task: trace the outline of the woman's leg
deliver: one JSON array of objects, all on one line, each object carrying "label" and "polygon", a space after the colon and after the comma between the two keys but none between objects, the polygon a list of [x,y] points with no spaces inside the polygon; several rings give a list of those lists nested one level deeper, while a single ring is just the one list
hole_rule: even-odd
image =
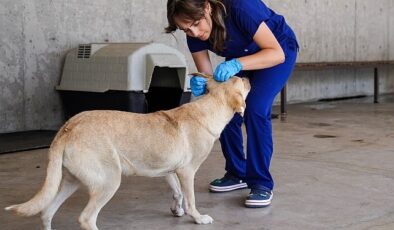
[{"label": "woman's leg", "polygon": [[243,140],[242,131],[241,127],[243,122],[243,118],[239,114],[235,114],[233,118],[225,128],[222,132],[220,138],[221,147],[226,161],[225,169],[227,173],[231,175],[240,179],[244,179],[245,177],[246,162],[243,147]]},{"label": "woman's leg", "polygon": [[273,150],[271,112],[272,104],[275,97],[283,87],[287,81],[294,67],[297,51],[289,51],[286,57],[286,61],[282,64],[268,69],[254,71],[250,79],[252,87],[246,102],[245,122],[247,133],[247,154],[245,179],[249,187],[253,189],[272,190],[274,186],[273,180],[269,170]]},{"label": "woman's leg", "polygon": [[244,181],[245,175],[246,162],[243,147],[243,138],[242,131],[241,127],[243,122],[243,118],[239,114],[235,114],[233,118],[225,128],[221,134],[220,139],[222,149],[224,156],[226,160],[226,165],[225,167],[226,173],[224,177],[220,179],[216,179],[210,183],[210,188],[209,188],[211,192],[227,192],[248,187]]}]

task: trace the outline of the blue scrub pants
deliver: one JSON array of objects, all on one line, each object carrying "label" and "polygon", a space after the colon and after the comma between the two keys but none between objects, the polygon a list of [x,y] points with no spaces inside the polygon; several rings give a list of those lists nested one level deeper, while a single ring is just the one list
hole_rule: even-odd
[{"label": "blue scrub pants", "polygon": [[[285,62],[277,66],[266,69],[251,71],[244,71],[245,76],[249,77],[251,85],[251,90],[246,100],[246,109],[243,118],[237,113],[225,128],[221,134],[220,139],[222,149],[226,162],[225,168],[228,174],[235,176],[247,182],[249,188],[254,188],[266,190],[273,190],[274,182],[269,170],[271,160],[273,152],[271,113],[272,105],[276,95],[278,94],[286,83],[293,70],[297,55],[297,47],[294,46],[285,50]],[[241,126],[244,120],[245,124],[247,137],[247,154],[245,159]]]}]

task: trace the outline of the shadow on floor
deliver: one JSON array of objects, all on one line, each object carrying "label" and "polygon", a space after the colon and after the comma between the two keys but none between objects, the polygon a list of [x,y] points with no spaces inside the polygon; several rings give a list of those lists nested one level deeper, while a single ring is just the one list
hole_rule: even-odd
[{"label": "shadow on floor", "polygon": [[57,131],[49,130],[40,130],[36,131],[32,131],[20,132],[0,134],[0,153],[7,153],[23,151],[36,149],[45,148],[49,147]]}]

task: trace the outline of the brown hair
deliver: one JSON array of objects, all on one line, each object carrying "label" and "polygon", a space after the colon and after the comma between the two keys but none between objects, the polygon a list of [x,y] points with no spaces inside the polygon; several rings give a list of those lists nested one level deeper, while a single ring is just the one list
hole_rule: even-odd
[{"label": "brown hair", "polygon": [[174,19],[176,16],[180,16],[185,17],[194,21],[200,20],[201,18],[205,17],[205,8],[207,3],[211,5],[212,10],[211,14],[212,22],[212,31],[210,35],[209,40],[213,47],[213,51],[217,52],[221,52],[225,49],[226,31],[224,22],[224,18],[226,15],[226,10],[224,4],[219,0],[167,0],[167,15],[168,25],[165,29],[165,33],[172,33],[178,29]]}]

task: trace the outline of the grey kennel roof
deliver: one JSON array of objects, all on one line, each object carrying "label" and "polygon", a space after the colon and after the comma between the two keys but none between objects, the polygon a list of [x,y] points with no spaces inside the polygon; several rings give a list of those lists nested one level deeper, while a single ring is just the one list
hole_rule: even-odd
[{"label": "grey kennel roof", "polygon": [[[151,83],[153,71],[155,67],[167,67],[176,69],[179,80],[184,91],[190,91],[189,80],[185,58],[182,53],[175,49],[166,45],[157,43],[93,43],[91,44],[81,45],[77,48],[72,50],[67,54],[60,83],[55,89],[60,90],[84,91],[89,92],[104,92],[110,90],[137,91],[147,92]],[[163,85],[170,84],[163,82]],[[163,78],[164,82],[167,79]]]}]

